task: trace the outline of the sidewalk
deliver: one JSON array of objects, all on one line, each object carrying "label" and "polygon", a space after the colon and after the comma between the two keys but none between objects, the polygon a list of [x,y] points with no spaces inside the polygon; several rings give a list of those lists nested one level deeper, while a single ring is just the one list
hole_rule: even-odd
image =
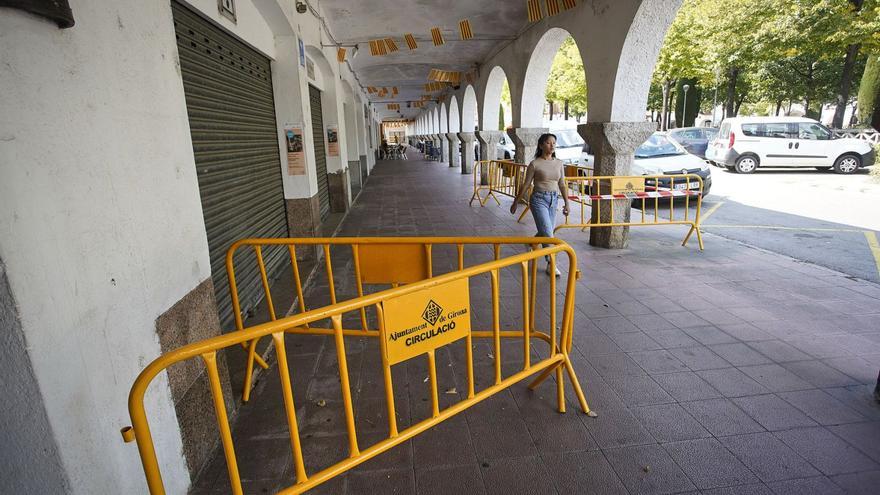
[{"label": "sidewalk", "polygon": [[[686,227],[633,227],[626,251],[590,248],[587,233],[565,231],[560,235],[577,250],[582,277],[578,284],[573,359],[584,393],[599,418],[590,418],[577,411],[570,391],[568,414],[554,411],[555,387],[549,382],[530,393],[522,383],[311,492],[336,494],[605,493],[875,493],[880,483],[880,408],[871,395],[880,365],[880,286],[705,233],[705,251],[679,245]],[[509,204],[468,207],[473,178],[444,163],[413,160],[380,162],[339,230],[339,236],[535,235],[530,216],[518,225],[508,210]],[[309,473],[346,457],[347,439],[340,403],[335,348],[331,339],[289,336],[288,355],[295,356],[291,371]],[[295,481],[286,423],[279,400],[277,369],[264,374],[250,403],[242,407],[234,433],[245,493],[270,493]],[[347,339],[354,400],[362,446],[369,446],[387,435],[377,344]],[[395,367],[395,385],[404,424],[414,424],[428,413],[422,359]],[[229,493],[225,464],[220,453],[195,484],[193,493]],[[314,283],[305,298],[318,306],[326,297],[326,284]],[[439,352],[438,369],[461,365],[455,352]],[[461,375],[448,377],[461,390]]]}]

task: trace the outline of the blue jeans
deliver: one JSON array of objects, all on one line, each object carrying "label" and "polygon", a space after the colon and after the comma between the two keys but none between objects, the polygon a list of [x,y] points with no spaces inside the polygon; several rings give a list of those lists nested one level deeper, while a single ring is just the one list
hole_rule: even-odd
[{"label": "blue jeans", "polygon": [[[537,228],[537,232],[536,237],[553,237],[556,217],[556,213],[559,197],[559,193],[555,191],[534,191],[530,199],[529,205]],[[543,244],[543,247],[548,247],[550,244]],[[549,256],[545,257],[549,262]]]}]

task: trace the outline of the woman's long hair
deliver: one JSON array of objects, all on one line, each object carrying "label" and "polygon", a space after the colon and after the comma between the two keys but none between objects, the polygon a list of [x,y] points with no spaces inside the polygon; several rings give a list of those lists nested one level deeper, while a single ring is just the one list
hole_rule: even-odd
[{"label": "woman's long hair", "polygon": [[[545,133],[540,136],[538,141],[537,148],[535,154],[535,159],[542,157],[543,153],[542,147],[545,142],[551,137],[555,140],[557,140],[556,135],[551,133]],[[551,157],[555,158],[555,150]]]}]

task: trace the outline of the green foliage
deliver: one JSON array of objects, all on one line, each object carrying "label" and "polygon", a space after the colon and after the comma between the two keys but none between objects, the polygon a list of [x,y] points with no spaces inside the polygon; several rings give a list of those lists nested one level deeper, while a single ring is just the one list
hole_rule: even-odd
[{"label": "green foliage", "polygon": [[870,57],[866,65],[862,79],[858,96],[858,119],[859,123],[864,124],[870,123],[872,116],[880,104],[880,55],[875,55]]},{"label": "green foliage", "polygon": [[502,130],[502,132],[505,128],[505,123],[504,106],[503,104],[499,104],[499,113],[498,130]]},{"label": "green foliage", "polygon": [[[676,122],[676,127],[688,127],[693,126],[701,104],[702,94],[702,90],[697,84],[697,78],[692,78],[688,79],[679,79],[676,88],[675,114],[677,115]],[[687,92],[687,108],[685,113],[684,109],[685,93],[683,89],[684,84],[689,84],[689,89]],[[683,121],[681,117],[684,117]]]},{"label": "green foliage", "polygon": [[578,116],[585,115],[587,108],[587,91],[585,74],[582,59],[574,39],[570,37],[563,42],[554,59],[551,69],[545,94],[545,100],[559,102],[569,101],[569,113]]}]

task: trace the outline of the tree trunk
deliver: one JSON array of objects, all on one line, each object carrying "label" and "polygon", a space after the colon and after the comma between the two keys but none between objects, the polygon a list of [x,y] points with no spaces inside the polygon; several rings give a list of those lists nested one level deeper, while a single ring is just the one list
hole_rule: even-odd
[{"label": "tree trunk", "polygon": [[736,102],[735,107],[734,116],[738,115],[740,108],[742,104],[746,98],[747,94],[745,92]]},{"label": "tree trunk", "polygon": [[734,117],[738,108],[735,106],[736,96],[736,88],[739,72],[739,68],[733,66],[728,71],[728,81],[726,103],[725,105],[726,109],[726,117]]},{"label": "tree trunk", "polygon": [[787,108],[785,116],[790,116],[791,112],[791,108],[793,104],[793,100],[790,99],[788,103],[788,108]]},{"label": "tree trunk", "polygon": [[551,121],[553,120],[554,110],[554,105],[553,101],[549,100],[548,99],[549,109],[549,120]]},{"label": "tree trunk", "polygon": [[774,115],[774,116],[778,116],[782,106],[782,99],[778,99],[776,102],[776,109]]},{"label": "tree trunk", "polygon": [[[843,68],[836,98],[836,107],[834,116],[831,124],[833,128],[842,128],[844,115],[849,98],[854,68],[857,56],[861,46],[860,44],[847,45],[847,50]],[[849,0],[855,12],[859,12],[865,0]]]},{"label": "tree trunk", "polygon": [[661,87],[662,93],[661,123],[660,130],[664,131],[667,130],[667,120],[668,100],[669,91],[670,87],[665,80]]},{"label": "tree trunk", "polygon": [[569,102],[570,101],[566,100],[564,102],[564,119],[567,121],[569,118]]},{"label": "tree trunk", "polygon": [[846,108],[848,103],[856,59],[861,46],[860,44],[854,44],[848,46],[838,90],[836,97],[836,107],[833,119],[831,125],[832,128],[842,128],[843,120]]}]

